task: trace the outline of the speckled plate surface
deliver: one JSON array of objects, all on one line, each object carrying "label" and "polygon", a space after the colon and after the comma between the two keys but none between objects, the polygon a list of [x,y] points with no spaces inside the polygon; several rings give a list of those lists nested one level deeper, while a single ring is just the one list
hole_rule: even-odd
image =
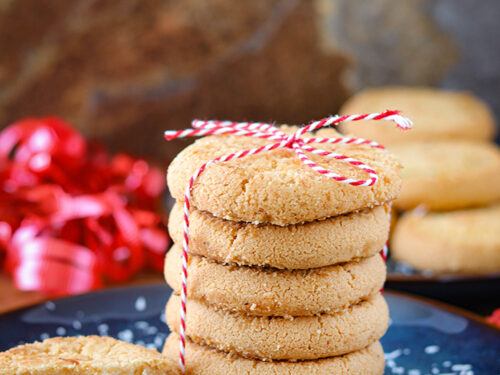
[{"label": "speckled plate surface", "polygon": [[[485,324],[473,316],[442,305],[387,291],[385,294],[391,310],[391,326],[382,341],[386,355],[386,374],[423,375],[427,374],[466,375],[485,375],[500,374],[500,331]],[[168,332],[162,313],[171,290],[162,285],[152,285],[139,287],[114,289],[53,301],[8,313],[0,316],[0,350],[5,350],[18,344],[56,336],[100,334],[113,336],[120,339],[149,347],[160,349]]]}]

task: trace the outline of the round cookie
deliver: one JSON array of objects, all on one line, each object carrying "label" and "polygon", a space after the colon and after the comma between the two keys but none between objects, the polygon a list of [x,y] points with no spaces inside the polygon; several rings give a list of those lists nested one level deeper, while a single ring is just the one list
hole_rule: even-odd
[{"label": "round cookie", "polygon": [[[220,218],[236,221],[282,225],[296,224],[339,215],[383,204],[396,198],[400,189],[399,164],[387,151],[359,145],[342,145],[320,144],[318,148],[343,154],[356,158],[369,165],[379,173],[379,181],[371,187],[353,186],[338,182],[319,174],[303,164],[291,149],[280,149],[209,166],[196,181],[192,191],[192,205],[202,211],[207,211]],[[269,140],[234,136],[209,136],[198,140],[178,154],[169,167],[167,177],[169,189],[174,198],[182,200],[189,179],[202,164],[219,156],[268,144]],[[350,165],[331,159],[310,154],[311,159],[323,166],[345,176],[363,179],[367,178],[367,174]],[[338,137],[339,133],[331,129],[317,131],[318,136]]]},{"label": "round cookie", "polygon": [[391,147],[404,166],[402,174],[403,180],[403,187],[399,198],[394,202],[394,206],[399,209],[408,210],[423,204],[428,210],[451,210],[486,205],[500,200],[500,151],[498,147],[492,144],[461,141],[454,142],[422,142]]},{"label": "round cookie", "polygon": [[[221,309],[262,316],[308,316],[335,312],[357,303],[380,290],[383,286],[386,274],[385,263],[378,254],[369,258],[337,265],[307,270],[279,270],[267,268],[227,265],[218,264],[203,257],[191,255],[189,264],[188,294],[190,298],[214,307]],[[179,294],[181,289],[181,247],[175,244],[167,255],[165,265],[165,277],[169,285]]]},{"label": "round cookie", "polygon": [[[307,317],[258,317],[218,310],[192,300],[187,301],[187,335],[193,342],[207,344],[223,351],[237,354],[244,357],[268,360],[305,360],[322,358],[340,355],[361,349],[378,340],[386,331],[388,324],[388,310],[385,299],[378,293],[369,299],[335,314],[325,314]],[[179,323],[180,297],[173,293],[167,305],[166,312],[167,322],[171,330],[178,333]]]},{"label": "round cookie", "polygon": [[181,374],[175,362],[153,350],[114,339],[109,337],[89,336],[81,336],[79,337],[59,337],[47,339],[43,341],[19,346],[4,352],[0,353],[0,366],[1,374],[132,374],[168,375]]},{"label": "round cookie", "polygon": [[[249,359],[224,353],[208,347],[196,344],[187,340],[186,359],[187,375],[277,375],[325,375],[338,374],[361,375],[382,375],[384,371],[384,354],[380,343],[376,342],[364,349],[341,356],[317,360],[292,362],[284,361],[267,362]],[[174,333],[167,338],[162,354],[171,359],[177,359],[179,350],[179,337]]]},{"label": "round cookie", "polygon": [[404,115],[412,119],[414,126],[410,132],[403,132],[394,127],[384,125],[379,122],[368,121],[344,124],[342,129],[349,133],[364,138],[376,140],[387,146],[402,143],[418,141],[447,140],[470,140],[485,141],[494,139],[495,127],[495,122],[491,111],[486,104],[472,94],[465,92],[456,92],[424,87],[382,87],[363,90],[352,97],[343,105],[340,111],[343,114],[349,114],[379,112],[388,109],[394,109],[401,110]]},{"label": "round cookie", "polygon": [[467,210],[444,213],[431,213],[420,215],[413,213],[408,213],[398,221],[391,245],[392,256],[398,260],[406,262],[419,269],[430,270],[441,273],[489,274],[500,273],[500,204],[492,207]]},{"label": "round cookie", "polygon": [[[269,266],[282,269],[305,269],[325,266],[371,256],[379,252],[386,242],[389,230],[390,218],[390,209],[388,205],[384,205],[354,213],[339,216],[319,221],[315,221],[299,225],[279,226],[267,224],[256,225],[248,223],[239,223],[216,218],[207,213],[192,209],[190,216],[190,252],[213,259],[221,263],[233,263],[241,265],[250,265]],[[176,204],[171,212],[168,224],[170,234],[175,243],[181,244],[183,236],[183,220],[182,205]]]}]

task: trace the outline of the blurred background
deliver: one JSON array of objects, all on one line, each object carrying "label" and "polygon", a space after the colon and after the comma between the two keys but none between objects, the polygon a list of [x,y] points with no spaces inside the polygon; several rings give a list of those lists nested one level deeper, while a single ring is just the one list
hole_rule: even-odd
[{"label": "blurred background", "polygon": [[[388,85],[427,86],[470,91],[489,105],[498,119],[500,115],[500,2],[496,0],[371,0],[255,0],[251,1],[203,0],[71,0],[0,0],[0,130],[21,118],[55,115],[67,121],[86,139],[97,139],[112,153],[118,152],[139,157],[164,171],[170,160],[186,145],[186,141],[164,142],[162,135],[164,129],[187,128],[194,117],[240,120],[255,120],[299,124],[336,113],[347,99],[362,88]],[[115,166],[116,179],[125,184],[128,170],[135,170],[139,184],[127,192],[148,200],[147,209],[153,211],[164,185],[156,170],[127,156],[116,161],[91,161],[87,170]],[[0,305],[9,308],[45,298],[38,294],[26,294],[14,288],[11,278],[0,274]],[[459,294],[469,286],[471,295],[482,289],[489,300],[488,309],[476,308],[488,314],[499,302],[489,298],[493,292],[485,288],[490,278],[473,285],[467,280],[454,289]],[[155,250],[156,267],[138,278],[143,281],[161,281],[161,262],[168,238],[162,238],[163,247]],[[105,182],[102,188],[80,189],[76,193],[100,193],[113,182]],[[141,271],[145,261],[141,258],[133,269],[119,280]],[[405,278],[412,291],[423,290],[426,286]],[[439,296],[448,294],[450,284],[438,284]],[[156,217],[147,224],[156,230],[164,230]],[[426,287],[436,291],[435,279]],[[147,190],[146,179],[156,188]],[[132,210],[143,210],[145,206],[137,205]]]},{"label": "blurred background", "polygon": [[430,85],[471,90],[500,112],[500,70],[497,65],[500,60],[500,3],[495,0],[411,0],[403,1],[375,0],[368,2],[357,0],[261,0],[236,2],[227,0],[201,1],[122,0],[118,1],[92,0],[55,1],[47,0],[0,0],[0,124],[4,126],[22,117],[55,114],[71,122],[87,136],[99,138],[114,150],[125,151],[163,163],[177,152],[181,144],[166,146],[161,135],[164,129],[187,127],[193,117],[269,120],[286,123],[300,123],[336,112],[341,104],[355,91],[368,86],[392,84]]}]

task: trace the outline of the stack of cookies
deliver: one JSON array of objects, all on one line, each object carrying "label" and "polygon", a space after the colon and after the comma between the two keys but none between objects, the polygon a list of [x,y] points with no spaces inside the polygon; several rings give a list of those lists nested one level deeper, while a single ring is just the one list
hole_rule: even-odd
[{"label": "stack of cookies", "polygon": [[[380,292],[386,276],[385,264],[379,253],[387,239],[390,222],[390,202],[396,198],[400,189],[399,164],[384,150],[352,145],[347,146],[322,144],[321,148],[354,157],[368,164],[377,171],[380,180],[374,186],[364,187],[343,184],[323,176],[304,166],[291,149],[282,149],[212,165],[197,179],[192,190],[190,221],[190,251],[186,328],[187,344],[187,374],[382,374],[384,366],[383,351],[378,341],[386,330],[388,323],[388,308]],[[183,193],[191,176],[202,164],[221,155],[265,145],[266,140],[233,136],[213,136],[200,139],[180,153],[170,166],[167,179],[170,190],[177,202],[170,215],[169,230],[175,244],[167,256],[165,274],[168,284],[175,290],[166,307],[167,322],[172,332],[165,345],[164,354],[174,359],[178,358],[179,342],[181,273],[182,209]],[[348,177],[367,178],[360,170],[334,160],[311,156],[317,163]],[[318,131],[318,136],[339,137],[333,129]],[[292,127],[283,127],[284,132],[296,130]]]},{"label": "stack of cookies", "polygon": [[427,88],[387,87],[364,90],[349,100],[342,108],[342,112],[351,113],[380,110],[390,106],[400,109],[414,121],[414,129],[404,136],[397,130],[364,122],[345,126],[347,132],[377,140],[386,145],[398,156],[403,166],[403,186],[401,194],[394,205],[402,216],[396,225],[391,243],[391,254],[398,260],[409,264],[415,268],[439,273],[484,274],[500,273],[500,147],[491,142],[495,133],[495,122],[491,111],[486,104],[469,93],[447,91]]}]

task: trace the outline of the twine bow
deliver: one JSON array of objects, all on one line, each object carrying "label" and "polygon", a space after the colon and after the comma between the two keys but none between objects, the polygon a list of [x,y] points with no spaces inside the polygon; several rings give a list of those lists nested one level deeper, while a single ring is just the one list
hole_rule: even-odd
[{"label": "twine bow", "polygon": [[[301,136],[328,126],[335,126],[343,122],[349,122],[365,120],[382,120],[394,122],[398,128],[405,130],[411,128],[412,122],[397,111],[389,110],[379,113],[332,116],[311,123],[299,129],[290,135],[285,133],[278,128],[270,124],[257,122],[206,121],[200,120],[193,120],[191,129],[187,129],[175,131],[165,131],[164,136],[167,141],[179,138],[213,135],[230,135],[250,137],[270,140],[269,144],[255,148],[235,152],[214,158],[200,166],[190,178],[184,194],[182,272],[180,324],[179,334],[180,340],[180,349],[179,358],[181,369],[185,373],[186,321],[187,283],[188,273],[187,268],[189,257],[189,217],[191,202],[191,192],[195,182],[207,167],[215,163],[220,163],[282,148],[293,150],[302,163],[316,172],[338,182],[356,186],[373,186],[378,180],[378,174],[373,168],[357,159],[341,154],[313,147],[309,144],[327,144],[364,145],[374,148],[383,148],[383,146],[373,141],[354,137],[319,137],[301,138]],[[357,179],[344,176],[323,167],[309,158],[307,153],[337,160],[350,165],[366,173],[368,178],[364,179]]]}]

